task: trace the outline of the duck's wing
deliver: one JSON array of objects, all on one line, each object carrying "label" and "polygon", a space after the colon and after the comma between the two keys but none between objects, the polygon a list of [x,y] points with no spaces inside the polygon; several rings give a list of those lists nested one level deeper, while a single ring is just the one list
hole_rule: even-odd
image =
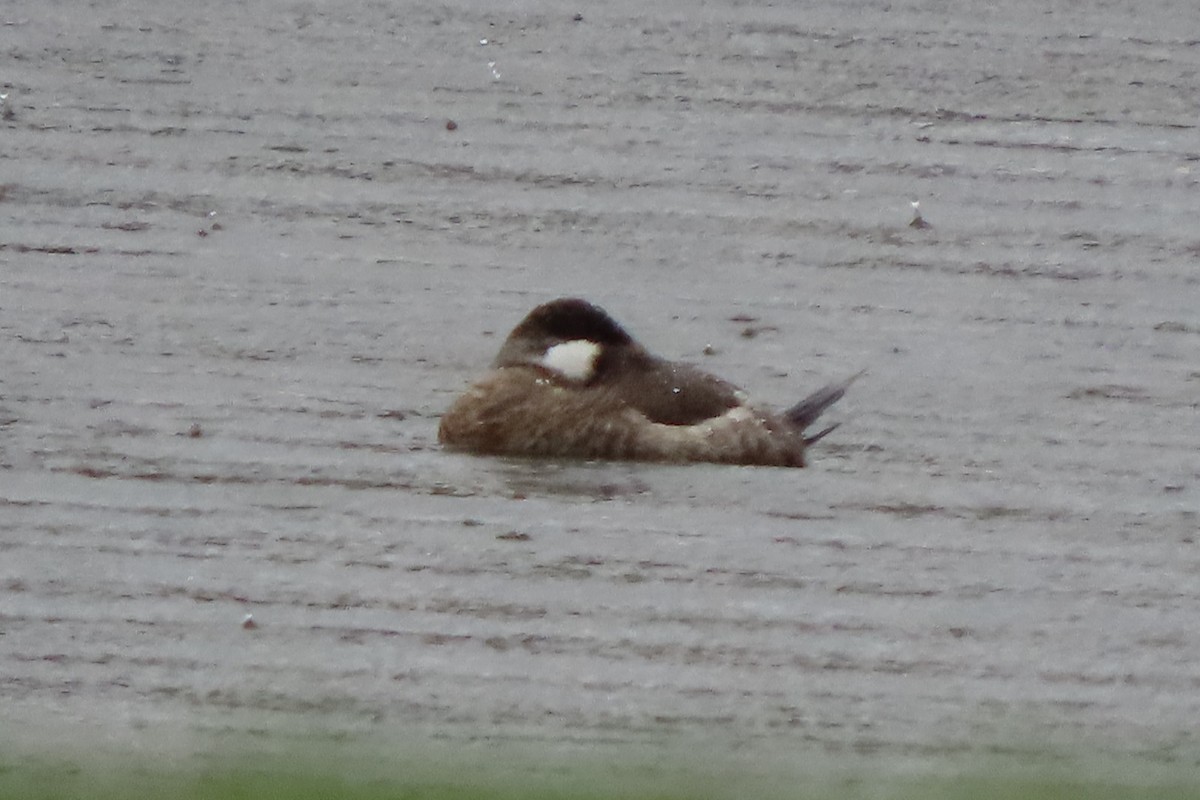
[{"label": "duck's wing", "polygon": [[645,359],[638,357],[613,369],[601,369],[596,386],[609,392],[621,403],[636,410],[653,423],[682,426],[693,425],[724,415],[729,409],[745,404],[745,396],[736,386],[690,365],[670,362],[655,358]]}]

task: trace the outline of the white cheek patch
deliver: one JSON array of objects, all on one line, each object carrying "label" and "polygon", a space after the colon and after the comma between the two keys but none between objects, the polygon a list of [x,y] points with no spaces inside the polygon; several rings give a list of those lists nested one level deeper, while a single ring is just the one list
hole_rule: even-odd
[{"label": "white cheek patch", "polygon": [[600,352],[600,346],[594,342],[580,339],[565,342],[549,347],[543,356],[541,363],[544,367],[572,381],[585,382],[591,379],[595,370],[595,361]]}]

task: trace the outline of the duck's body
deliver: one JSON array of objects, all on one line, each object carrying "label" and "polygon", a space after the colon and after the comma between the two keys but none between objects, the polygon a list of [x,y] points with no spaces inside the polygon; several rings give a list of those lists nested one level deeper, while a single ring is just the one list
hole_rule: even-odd
[{"label": "duck's body", "polygon": [[807,438],[804,431],[822,411],[842,396],[849,382],[827,387],[781,414],[749,403],[745,394],[734,385],[688,365],[666,361],[649,353],[599,308],[581,299],[560,299],[535,308],[510,334],[496,359],[491,372],[468,389],[442,417],[438,438],[446,447],[480,454],[671,462],[705,462],[804,467],[807,446],[833,428]]}]

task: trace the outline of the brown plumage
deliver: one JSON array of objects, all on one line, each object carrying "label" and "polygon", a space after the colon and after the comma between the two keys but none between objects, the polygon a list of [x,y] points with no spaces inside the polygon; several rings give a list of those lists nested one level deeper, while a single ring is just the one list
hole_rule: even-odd
[{"label": "brown plumage", "polygon": [[804,429],[843,394],[850,381],[828,386],[781,414],[749,403],[740,388],[691,366],[667,361],[651,354],[600,308],[580,299],[560,299],[535,308],[510,334],[493,363],[493,369],[458,398],[441,420],[438,439],[448,448],[481,454],[672,462],[707,462],[804,467],[806,447],[837,426],[806,438]]}]

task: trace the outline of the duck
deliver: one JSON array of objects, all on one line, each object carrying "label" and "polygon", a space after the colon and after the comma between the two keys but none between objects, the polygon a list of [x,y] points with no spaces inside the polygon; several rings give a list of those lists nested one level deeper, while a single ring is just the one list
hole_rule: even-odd
[{"label": "duck", "polygon": [[782,412],[752,402],[741,388],[694,366],[653,355],[600,307],[581,298],[560,298],[535,307],[510,331],[487,373],[464,391],[441,417],[437,436],[444,449],[478,455],[592,460],[806,467],[808,449],[839,426],[834,423],[812,435],[806,432],[825,410],[843,397],[849,385],[863,373],[823,387]]}]

